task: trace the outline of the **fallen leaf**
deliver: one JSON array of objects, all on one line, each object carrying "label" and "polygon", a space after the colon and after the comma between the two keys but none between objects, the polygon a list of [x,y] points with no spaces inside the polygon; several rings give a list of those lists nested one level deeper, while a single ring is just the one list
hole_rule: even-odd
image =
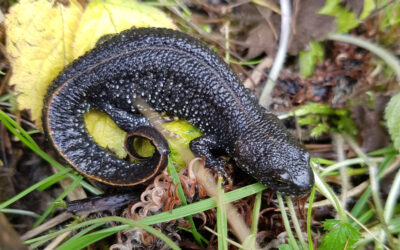
[{"label": "fallen leaf", "polygon": [[346,9],[348,9],[354,12],[357,17],[360,17],[360,15],[362,12],[364,8],[365,3],[363,2],[366,0],[346,0],[344,3]]},{"label": "fallen leaf", "polygon": [[180,137],[176,140],[170,140],[168,141],[171,151],[171,156],[174,162],[182,168],[185,166],[185,162],[183,154],[182,146],[183,147],[188,150],[189,148],[190,141],[202,135],[201,131],[191,125],[191,124],[184,120],[171,121],[173,122],[164,123],[162,127],[174,133]]},{"label": "fallen leaf", "polygon": [[93,48],[101,37],[108,34],[117,33],[133,27],[154,27],[175,28],[175,26],[170,18],[165,15],[162,11],[153,7],[133,1],[115,0],[109,0],[105,1],[101,0],[94,0],[89,3],[82,16],[78,28],[75,33],[75,37],[72,45],[73,49],[73,57],[76,58],[82,55],[87,51]]},{"label": "fallen leaf", "polygon": [[336,29],[335,19],[334,17],[318,14],[316,12],[324,6],[324,1],[316,0],[303,0],[299,2],[299,9],[296,14],[296,18],[293,22],[295,25],[290,41],[291,41],[289,46],[288,53],[292,55],[297,55],[300,50],[307,50],[311,40],[320,41],[324,39],[326,35]]},{"label": "fallen leaf", "polygon": [[[41,128],[41,116],[43,104],[43,99],[49,86],[54,78],[72,61],[94,47],[98,39],[106,34],[115,33],[133,27],[157,27],[176,28],[171,20],[161,11],[153,7],[133,1],[113,0],[102,1],[98,0],[91,1],[85,9],[76,1],[72,0],[65,4],[59,2],[53,3],[46,0],[31,1],[27,0],[22,0],[11,8],[6,17],[7,40],[6,45],[13,71],[10,81],[10,85],[14,85],[19,109],[27,109],[31,111],[31,117],[38,127]],[[123,148],[124,134],[107,115],[98,112],[90,111],[85,117],[85,122],[89,132],[100,145],[113,151],[120,157],[124,157],[125,153]]]},{"label": "fallen leaf", "polygon": [[10,85],[15,85],[15,94],[17,98],[18,109],[30,109],[32,118],[40,128],[41,126],[41,115],[44,97],[48,87],[51,82],[65,66],[73,60],[71,44],[83,10],[80,4],[73,0],[68,5],[64,5],[58,2],[54,4],[46,0],[33,1],[23,0],[16,4],[10,8],[10,12],[6,16],[6,29],[7,33],[6,46],[11,64],[13,73],[10,80]]},{"label": "fallen leaf", "polygon": [[93,137],[96,142],[101,146],[109,149],[115,153],[118,157],[123,158],[127,155],[123,146],[126,134],[126,132],[120,129],[110,117],[96,110],[92,110],[91,112],[85,114],[85,124],[88,131]]},{"label": "fallen leaf", "polygon": [[264,52],[269,56],[273,56],[276,50],[276,40],[273,35],[270,25],[265,21],[261,21],[258,25],[251,30],[245,42],[248,51],[244,59],[250,59],[256,57]]},{"label": "fallen leaf", "polygon": [[[319,14],[316,12],[324,6],[324,1],[316,0],[303,0],[297,2],[300,4],[296,7],[297,11],[294,13],[292,22],[293,26],[292,28],[288,53],[292,55],[297,55],[300,50],[307,50],[310,43],[310,41],[319,41],[324,39],[326,35],[336,29],[335,17]],[[264,20],[258,22],[258,24],[250,31],[248,36],[245,41],[248,52],[245,58],[250,59],[258,56],[263,53],[265,53],[269,56],[274,55],[278,47],[276,36],[275,32],[280,32],[280,22],[281,16],[265,8],[263,15]],[[270,16],[266,15],[266,11],[269,11]],[[259,6],[258,9],[262,9]]]},{"label": "fallen leaf", "polygon": [[365,103],[358,105],[356,105],[351,108],[352,112],[351,118],[354,120],[359,132],[358,138],[361,139],[361,147],[364,152],[371,152],[387,146],[390,144],[390,138],[387,131],[382,123],[383,117],[383,111],[387,104],[389,97],[381,95],[376,95],[374,102],[374,108],[372,109]]}]

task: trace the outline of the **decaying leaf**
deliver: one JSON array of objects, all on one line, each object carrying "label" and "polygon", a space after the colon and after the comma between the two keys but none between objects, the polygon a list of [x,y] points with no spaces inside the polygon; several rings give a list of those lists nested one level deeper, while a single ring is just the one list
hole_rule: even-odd
[{"label": "decaying leaf", "polygon": [[[7,40],[6,44],[13,70],[13,74],[10,80],[10,85],[14,85],[19,109],[27,109],[31,111],[32,120],[41,128],[41,115],[44,97],[48,87],[60,71],[80,55],[94,47],[98,39],[104,35],[118,32],[133,27],[155,26],[160,27],[175,28],[174,24],[164,13],[157,9],[134,1],[112,0],[101,1],[97,0],[91,1],[85,10],[76,0],[72,0],[65,4],[58,1],[52,2],[45,0],[32,1],[28,0],[22,0],[10,9],[10,13],[6,17]],[[112,120],[104,114],[92,111],[85,115],[87,127],[90,133],[100,145],[113,151],[120,157],[126,156],[123,149],[124,132],[118,128]]]}]

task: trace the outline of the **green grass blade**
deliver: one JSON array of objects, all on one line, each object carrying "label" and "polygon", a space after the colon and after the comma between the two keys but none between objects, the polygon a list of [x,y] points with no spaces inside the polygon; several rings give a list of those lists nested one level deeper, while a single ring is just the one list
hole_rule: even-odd
[{"label": "green grass blade", "polygon": [[309,200],[307,215],[307,226],[308,244],[309,250],[313,250],[314,249],[313,244],[311,230],[311,224],[312,210],[312,206],[313,204],[316,191],[316,186],[314,186],[311,192]]},{"label": "green grass blade", "polygon": [[216,213],[217,218],[217,222],[218,244],[218,249],[223,250],[227,250],[228,248],[227,240],[228,236],[227,221],[227,214],[224,199],[224,193],[222,189],[221,182],[221,178],[218,178],[217,188],[218,188],[217,192],[217,196],[215,197],[217,202],[217,215]]},{"label": "green grass blade", "polygon": [[228,61],[232,64],[243,65],[254,65],[259,64],[262,60],[263,59],[254,60],[246,61],[242,62],[231,59]]},{"label": "green grass blade", "polygon": [[253,209],[252,218],[252,222],[250,230],[250,232],[252,235],[256,235],[258,231],[258,223],[261,206],[262,200],[262,192],[258,192],[256,195],[254,204]]},{"label": "green grass blade", "polygon": [[71,241],[68,241],[63,244],[59,247],[56,249],[61,250],[68,250],[73,249],[78,250],[90,245],[98,241],[114,234],[115,234],[115,230],[105,229],[103,229],[80,237]]},{"label": "green grass blade", "polygon": [[[170,157],[168,157],[168,167],[167,165],[168,171],[172,177],[174,185],[178,185],[177,193],[180,198],[182,202],[182,206],[186,206],[188,204],[181,184],[180,183],[179,177],[177,172]],[[189,223],[191,227],[191,232],[195,240],[200,247],[204,247],[201,240],[206,238],[201,236],[198,232],[192,217],[191,215],[185,217],[185,218]],[[208,241],[205,243],[208,244]]]},{"label": "green grass blade", "polygon": [[[156,236],[162,240],[170,247],[173,249],[180,249],[173,241],[163,234],[155,229],[149,226],[143,224],[138,221],[136,221],[125,218],[114,216],[109,216],[111,217],[106,217],[92,220],[87,222],[91,224],[96,224],[105,222],[107,223],[112,221],[124,223],[128,225],[128,228],[138,227]],[[58,250],[81,249],[85,247],[106,237],[115,233],[115,228],[105,228],[107,229],[100,230],[90,234],[85,235],[75,240],[65,243],[58,248]]]},{"label": "green grass blade", "polygon": [[[357,219],[360,223],[365,224],[372,218],[373,218],[374,214],[374,210],[372,209],[370,209],[368,210],[359,216]],[[357,228],[358,228],[362,227],[356,222],[352,220],[352,225]]]},{"label": "green grass blade", "polygon": [[[43,184],[42,186],[38,187],[38,191],[42,192],[43,191],[55,184],[59,182],[60,181],[66,177],[62,176],[59,176],[58,178],[54,178],[50,183],[50,181]],[[74,182],[76,180],[75,178]],[[78,175],[77,177],[79,177]]]},{"label": "green grass blade", "polygon": [[307,246],[303,237],[303,236],[298,219],[294,208],[293,203],[290,197],[288,196],[285,197],[285,198],[287,206],[288,206],[290,215],[291,215],[291,219],[296,233],[301,245],[304,250],[305,248],[306,250]]},{"label": "green grass blade", "polygon": [[30,216],[34,218],[38,218],[40,217],[37,213],[30,211],[18,209],[0,209],[0,212],[12,214],[24,215],[25,216]]},{"label": "green grass blade", "polygon": [[[145,218],[139,221],[141,223],[146,225],[150,225],[164,222],[173,220],[184,217],[188,215],[199,213],[216,207],[215,201],[211,198],[209,198],[204,200],[194,203],[188,205],[184,207],[180,207],[175,209],[171,212],[165,212]],[[266,189],[261,183],[256,183],[237,189],[225,194],[225,203],[227,203],[235,201],[262,191]],[[76,225],[72,225],[64,229],[49,234],[25,241],[25,244],[31,244],[37,242],[45,242],[63,233],[96,223],[100,222],[102,221],[92,221],[81,223]],[[115,233],[121,230],[121,228],[117,228],[114,232]],[[123,228],[124,229],[130,228],[126,224]],[[32,248],[37,247],[37,245],[31,245]]]},{"label": "green grass blade", "polygon": [[70,244],[70,242],[74,241],[80,238],[89,232],[105,224],[103,223],[98,223],[90,226],[81,230],[80,232],[76,234],[65,242],[63,243],[66,244]]},{"label": "green grass blade", "polygon": [[0,110],[0,120],[10,131],[12,133],[20,139],[21,141],[35,152],[40,149],[39,147],[30,135],[16,122],[4,112],[5,111]]},{"label": "green grass blade", "polygon": [[[361,213],[366,209],[366,205],[371,195],[371,189],[372,188],[368,187],[361,196],[353,207],[351,211],[350,212],[354,217],[358,218]],[[381,178],[383,173],[393,161],[395,159],[396,155],[395,155],[390,154],[385,156],[383,162],[379,165],[378,170],[378,174],[377,176],[379,180]],[[353,223],[352,223],[352,224],[356,225]]]},{"label": "green grass blade", "polygon": [[8,206],[36,189],[41,186],[48,182],[52,182],[53,179],[57,179],[59,176],[63,176],[64,174],[64,178],[67,177],[66,174],[67,173],[71,171],[71,169],[64,169],[64,170],[52,175],[40,181],[21,192],[10,199],[0,204],[0,209],[6,208]]},{"label": "green grass blade", "polygon": [[332,165],[336,163],[335,161],[329,160],[322,158],[318,158],[312,157],[311,160],[313,162],[316,164],[327,165]]},{"label": "green grass blade", "polygon": [[311,162],[310,166],[311,166],[313,170],[315,183],[315,187],[319,189],[317,190],[328,199],[337,212],[341,221],[347,223],[348,221],[347,215],[345,214],[345,210],[341,204],[338,197],[336,195],[331,188],[319,175],[315,170],[315,163]]},{"label": "green grass blade", "polygon": [[33,226],[34,228],[40,225],[53,210],[54,210],[55,206],[56,203],[64,199],[73,189],[79,185],[83,178],[84,177],[80,176],[70,184],[53,202],[39,218],[34,224]]},{"label": "green grass blade", "polygon": [[[216,207],[216,202],[211,198],[209,198],[204,200],[194,203],[188,205],[184,207],[180,207],[175,209],[171,212],[165,212],[142,219],[141,222],[147,225],[150,225],[160,223],[167,221],[173,220],[184,217],[188,215],[199,213]],[[264,190],[267,189],[263,185],[259,183],[255,183],[232,191],[225,194],[225,203],[229,203],[243,198]]]},{"label": "green grass blade", "polygon": [[[65,167],[59,163],[40,149],[34,141],[32,137],[9,116],[0,109],[0,121],[6,126],[8,130],[20,139],[22,143],[23,143],[42,158],[60,171],[65,170]],[[88,183],[82,180],[81,185],[92,193],[97,195],[103,192]],[[68,176],[74,180],[78,177],[73,174],[68,174]]]},{"label": "green grass blade", "polygon": [[144,1],[143,4],[156,7],[168,7],[177,6],[176,2],[172,1],[159,2],[157,1]]},{"label": "green grass blade", "polygon": [[397,154],[397,152],[393,145],[377,150],[373,151],[368,153],[369,156],[376,156],[380,155],[393,154],[393,155]]}]

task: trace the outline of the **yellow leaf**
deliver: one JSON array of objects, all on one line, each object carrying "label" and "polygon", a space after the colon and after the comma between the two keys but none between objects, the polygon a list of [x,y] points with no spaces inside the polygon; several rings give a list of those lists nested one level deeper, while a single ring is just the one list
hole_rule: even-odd
[{"label": "yellow leaf", "polygon": [[[57,1],[40,0],[36,1],[28,0],[22,0],[10,9],[10,13],[6,17],[7,39],[6,44],[13,70],[13,74],[9,84],[14,85],[19,110],[29,109],[33,120],[41,129],[41,115],[43,104],[43,99],[49,86],[54,78],[72,61],[94,47],[98,39],[106,34],[115,33],[133,27],[157,27],[176,28],[171,20],[161,11],[153,7],[133,1],[115,0],[108,0],[104,1],[98,0],[91,1],[85,9],[75,0],[71,0],[68,4],[64,5]],[[90,111],[85,117],[85,123],[89,132],[100,145],[113,151],[120,157],[126,156],[123,147],[123,143],[125,135],[108,116],[99,112]]]},{"label": "yellow leaf", "polygon": [[13,74],[10,80],[10,84],[15,86],[15,92],[17,97],[18,109],[31,109],[32,118],[40,128],[41,126],[41,115],[44,97],[48,87],[51,82],[66,65],[72,61],[72,51],[71,46],[74,35],[73,34],[77,27],[82,12],[82,8],[77,2],[73,0],[66,6],[58,2],[52,3],[46,0],[33,1],[23,0],[16,4],[10,8],[10,12],[6,17],[6,23],[7,33],[6,46],[12,66]]},{"label": "yellow leaf", "polygon": [[98,111],[93,110],[89,113],[85,113],[85,125],[89,132],[93,137],[96,142],[101,146],[109,149],[115,153],[118,157],[123,158],[127,155],[124,149],[123,145],[126,134],[127,133],[122,130],[115,124],[113,120],[106,115]]},{"label": "yellow leaf", "polygon": [[163,124],[162,127],[178,135],[180,139],[176,140],[169,140],[168,142],[170,147],[172,160],[177,163],[179,167],[178,171],[185,166],[185,160],[182,154],[186,153],[182,150],[182,147],[189,149],[189,145],[190,141],[202,135],[201,131],[196,128],[186,121],[184,120],[178,120]]},{"label": "yellow leaf", "polygon": [[[76,33],[73,48],[73,54],[75,59],[95,46],[99,38],[105,35],[113,33],[118,33],[123,30],[135,27],[158,27],[175,28],[174,24],[164,13],[157,9],[134,1],[114,0],[100,1],[102,0],[93,0],[86,8],[81,18],[80,24]],[[127,156],[123,144],[125,136],[124,132],[116,126],[114,122],[105,114],[97,112],[92,115],[93,111],[85,115],[86,125],[90,133],[101,146],[108,148],[115,152],[121,158]],[[103,121],[101,125],[93,125],[92,126],[91,121]],[[98,126],[102,129],[89,129],[89,127],[96,127]],[[123,134],[120,138],[118,136]]]},{"label": "yellow leaf", "polygon": [[119,0],[94,0],[87,6],[83,15],[74,41],[73,52],[74,57],[76,58],[82,55],[87,51],[94,47],[99,38],[107,34],[118,33],[124,30],[134,27],[154,27],[175,28],[175,26],[170,18],[169,18],[160,10],[150,6],[133,1]]}]

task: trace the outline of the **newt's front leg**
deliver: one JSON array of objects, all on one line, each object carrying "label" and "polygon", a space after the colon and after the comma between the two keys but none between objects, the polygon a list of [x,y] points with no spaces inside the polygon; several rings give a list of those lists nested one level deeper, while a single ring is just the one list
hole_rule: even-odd
[{"label": "newt's front leg", "polygon": [[222,143],[220,143],[217,136],[212,134],[208,134],[195,139],[190,142],[190,148],[194,154],[198,157],[206,157],[206,167],[210,168],[216,171],[221,175],[229,179],[230,179],[230,175],[228,173],[226,168],[228,165],[228,163],[222,160],[215,157],[212,153],[212,151],[223,151]]}]

